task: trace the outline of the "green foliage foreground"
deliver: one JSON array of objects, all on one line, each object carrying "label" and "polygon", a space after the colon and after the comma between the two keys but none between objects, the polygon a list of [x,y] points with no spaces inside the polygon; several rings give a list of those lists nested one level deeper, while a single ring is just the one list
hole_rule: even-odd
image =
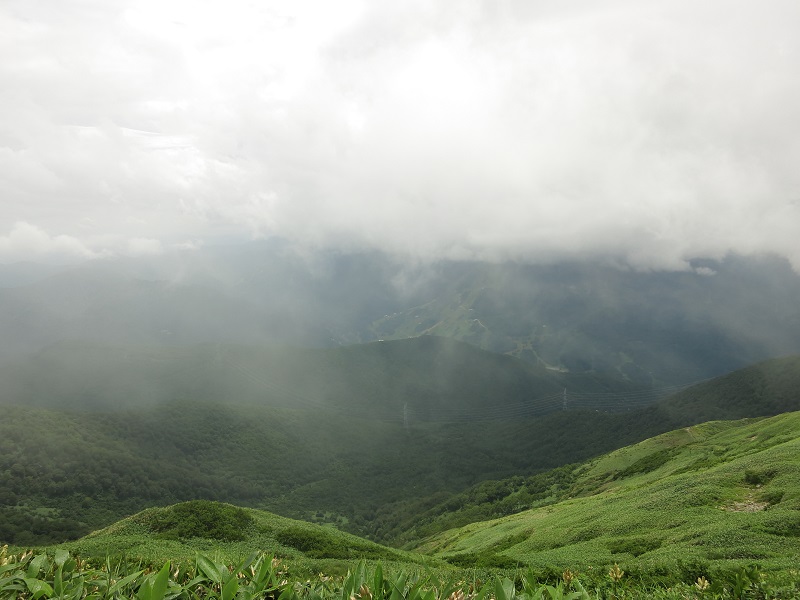
[{"label": "green foliage foreground", "polygon": [[457,571],[442,576],[433,572],[403,571],[386,575],[380,563],[369,567],[362,560],[342,577],[331,577],[321,573],[312,579],[293,578],[279,559],[257,552],[236,565],[224,564],[200,553],[188,564],[167,563],[157,568],[107,559],[99,563],[84,561],[62,549],[55,550],[55,555],[26,553],[9,555],[7,546],[0,549],[0,600],[91,599],[95,600],[118,599],[147,600],[188,599],[250,600],[257,599],[290,600],[587,600],[613,598],[660,598],[664,599],[707,598],[796,598],[800,592],[798,584],[787,579],[769,578],[753,568],[718,574],[712,581],[701,575],[693,584],[679,583],[669,587],[631,581],[616,564],[605,573],[582,579],[569,570],[548,580],[532,570],[494,575],[485,582]]}]

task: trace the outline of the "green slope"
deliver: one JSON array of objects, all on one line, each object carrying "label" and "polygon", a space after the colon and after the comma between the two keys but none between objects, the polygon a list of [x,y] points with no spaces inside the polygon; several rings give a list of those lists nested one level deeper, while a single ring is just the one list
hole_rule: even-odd
[{"label": "green slope", "polygon": [[674,431],[616,451],[581,465],[567,491],[568,498],[555,504],[437,534],[415,547],[457,563],[523,563],[543,567],[580,569],[599,564],[621,563],[632,574],[671,565],[678,570],[692,564],[701,569],[720,561],[756,562],[771,568],[795,568],[800,558],[800,413],[795,412],[764,419],[709,423]]},{"label": "green slope", "polygon": [[162,564],[166,561],[183,562],[193,559],[197,551],[225,562],[240,562],[255,551],[282,557],[285,561],[311,569],[309,562],[314,560],[318,572],[322,560],[340,560],[351,561],[361,559],[420,563],[427,560],[421,555],[389,548],[326,526],[281,517],[270,512],[239,507],[228,504],[197,500],[164,507],[147,509],[94,532],[79,540],[59,545],[72,553],[85,557],[124,556],[128,559],[141,560],[149,564]]},{"label": "green slope", "polygon": [[466,524],[511,514],[526,509],[553,503],[565,498],[576,479],[577,466],[567,464],[582,451],[584,457],[594,456],[675,428],[690,426],[712,419],[739,419],[745,417],[767,416],[800,409],[800,356],[770,360],[694,386],[643,409],[617,414],[588,411],[569,411],[552,414],[534,421],[521,423],[513,441],[521,445],[521,440],[536,440],[527,446],[540,460],[534,464],[542,468],[541,457],[560,457],[560,462],[550,462],[552,466],[565,465],[559,469],[528,475],[519,470],[514,477],[502,479],[496,474],[458,494],[447,496],[442,494],[377,513],[376,526],[391,530],[390,538],[396,543],[411,543],[419,538]]},{"label": "green slope", "polygon": [[[695,424],[703,406],[724,409],[730,381],[722,377],[718,395],[710,382],[692,399],[691,409],[674,410],[674,398],[652,408],[618,415],[591,411],[560,411],[544,415],[516,412],[521,402],[513,393],[520,381],[552,385],[554,380],[521,378],[530,367],[508,357],[501,357],[449,341],[430,338],[344,349],[328,354],[348,366],[337,381],[332,363],[314,363],[297,387],[331,381],[331,394],[313,403],[287,408],[294,395],[272,396],[270,402],[239,404],[219,394],[212,378],[192,377],[154,361],[155,368],[198,388],[198,396],[134,408],[88,412],[4,406],[0,424],[0,539],[27,545],[70,539],[149,506],[202,498],[271,510],[290,517],[333,523],[349,531],[383,542],[402,543],[456,525],[515,512],[549,500],[549,481],[536,473],[586,459],[676,427]],[[783,359],[747,372],[744,381],[757,381],[769,394],[753,395],[750,406],[735,402],[733,416],[769,414],[775,407],[800,406],[797,359]],[[241,348],[236,364],[254,376],[243,379],[247,385],[265,381],[260,390],[269,392],[276,363],[264,364]],[[413,417],[435,408],[439,415],[473,416],[469,419],[426,419]],[[453,496],[482,481],[516,477],[500,484],[485,483],[461,496]],[[205,361],[195,373],[213,372],[213,363]],[[508,418],[485,418],[501,406]],[[480,378],[477,394],[466,388]],[[390,407],[393,418],[381,418]],[[428,368],[414,369],[427,359]],[[732,374],[740,386],[742,374]],[[362,390],[351,397],[346,390]]]}]

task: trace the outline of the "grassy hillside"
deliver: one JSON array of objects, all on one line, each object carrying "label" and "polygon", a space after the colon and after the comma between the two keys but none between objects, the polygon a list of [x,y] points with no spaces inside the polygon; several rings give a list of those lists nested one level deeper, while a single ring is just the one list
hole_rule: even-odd
[{"label": "grassy hillside", "polygon": [[[552,597],[611,598],[796,598],[798,593],[797,570],[800,542],[800,411],[769,418],[707,423],[672,431],[593,459],[572,469],[574,478],[568,483],[555,476],[552,489],[566,492],[566,498],[546,506],[493,521],[477,523],[429,537],[412,552],[391,549],[324,526],[286,519],[267,512],[197,500],[143,511],[80,539],[33,555],[2,547],[0,597],[17,597],[19,591],[29,590],[39,597],[58,597],[62,589],[77,593],[87,585],[105,597],[141,597],[150,588],[167,589],[176,594],[191,589],[203,597],[266,590],[286,598],[443,598],[476,592],[479,597],[525,598]],[[376,566],[366,569],[363,559]]]},{"label": "grassy hillside", "polygon": [[376,523],[392,532],[390,538],[396,543],[407,543],[432,534],[471,523],[516,513],[526,509],[555,503],[566,498],[576,480],[579,465],[569,464],[564,448],[580,448],[586,451],[585,457],[594,456],[672,429],[690,426],[712,419],[739,419],[745,417],[767,416],[800,409],[800,357],[787,357],[767,361],[691,387],[650,406],[620,415],[585,410],[555,413],[529,424],[521,424],[519,431],[534,438],[539,456],[560,456],[563,460],[555,470],[528,475],[521,471],[511,478],[503,479],[493,476],[455,495],[446,496],[442,494],[411,503],[402,509],[395,507],[376,514]]},{"label": "grassy hillside", "polygon": [[160,508],[150,508],[114,523],[110,526],[93,532],[80,540],[60,545],[67,551],[85,557],[125,556],[129,559],[141,560],[149,564],[162,564],[168,560],[177,563],[192,560],[197,552],[217,557],[221,561],[239,563],[256,550],[282,558],[296,567],[301,566],[310,572],[319,572],[322,564],[362,559],[419,563],[426,560],[420,555],[388,548],[330,527],[281,517],[272,513],[221,503],[196,500]]},{"label": "grassy hillside", "polygon": [[777,569],[795,568],[800,558],[800,413],[795,412],[764,419],[729,422],[712,422],[667,433],[587,462],[576,469],[574,479],[565,485],[566,500],[492,521],[476,523],[434,535],[417,546],[417,550],[443,557],[457,564],[522,563],[543,567],[588,569],[589,565],[618,563],[630,573],[672,568],[701,571],[723,560],[742,564],[755,562]]},{"label": "grassy hillside", "polygon": [[753,407],[759,407],[762,415],[770,415],[797,410],[800,393],[800,356],[789,356],[783,358],[766,361],[741,369],[724,376],[699,384],[675,394],[670,398],[654,406],[660,413],[675,419],[679,419],[688,414],[700,422],[721,419],[735,419],[753,416]]},{"label": "grassy hillside", "polygon": [[[529,367],[509,357],[498,357],[448,340],[411,340],[344,349],[329,354],[348,365],[347,384],[336,391],[337,380],[321,371],[324,363],[316,363],[307,380],[331,381],[331,394],[316,402],[287,408],[294,395],[273,397],[273,402],[244,404],[183,399],[123,410],[84,411],[5,406],[0,424],[0,540],[29,545],[70,539],[147,507],[195,499],[217,500],[271,510],[290,517],[326,523],[381,541],[399,543],[468,522],[516,512],[549,500],[550,476],[535,474],[589,458],[670,429],[695,424],[705,405],[724,409],[728,378],[721,379],[718,396],[711,384],[705,384],[690,410],[666,410],[661,406],[620,414],[567,410],[538,415],[510,394],[516,389]],[[797,359],[784,359],[747,372],[747,381],[760,379],[770,393],[753,397],[750,404],[733,403],[733,416],[771,414],[777,394],[784,398],[780,406],[800,407],[796,384]],[[263,381],[273,364],[258,371],[238,363],[254,375],[243,382]],[[428,365],[415,380],[413,366],[428,357]],[[197,389],[209,397],[213,383],[197,375],[206,389]],[[155,367],[176,378],[182,370],[168,370],[155,360]],[[489,482],[457,496],[474,484],[511,477],[500,484]],[[349,397],[347,389],[367,389],[368,393]],[[373,362],[373,368],[352,369],[352,365]],[[420,350],[427,343],[436,351],[424,355]],[[191,377],[183,377],[187,385],[200,385]],[[436,388],[452,380],[452,389]],[[505,372],[496,365],[513,365]],[[559,380],[543,379],[543,386]]]}]

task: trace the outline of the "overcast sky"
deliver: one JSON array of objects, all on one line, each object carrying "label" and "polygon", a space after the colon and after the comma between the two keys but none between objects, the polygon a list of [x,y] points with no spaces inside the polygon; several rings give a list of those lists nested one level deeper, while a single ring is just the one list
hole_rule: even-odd
[{"label": "overcast sky", "polygon": [[376,248],[417,257],[547,261],[593,255],[641,268],[683,269],[689,259],[739,253],[777,252],[800,268],[800,8],[798,0],[583,0],[223,1],[121,0],[0,0],[0,262],[158,253],[171,248],[275,236],[320,248]]}]

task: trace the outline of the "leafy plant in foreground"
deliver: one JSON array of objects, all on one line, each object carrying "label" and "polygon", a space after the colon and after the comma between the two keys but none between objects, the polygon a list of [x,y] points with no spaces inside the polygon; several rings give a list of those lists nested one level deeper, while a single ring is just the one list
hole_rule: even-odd
[{"label": "leafy plant in foreground", "polygon": [[387,575],[380,564],[370,567],[363,561],[352,567],[342,579],[321,574],[312,580],[291,581],[281,561],[267,554],[255,553],[237,564],[225,564],[199,553],[191,563],[173,565],[168,561],[159,568],[108,559],[98,564],[82,560],[60,549],[53,555],[32,553],[12,554],[4,547],[0,552],[0,600],[237,600],[596,600],[650,598],[665,600],[691,599],[798,598],[797,580],[778,588],[768,583],[756,567],[744,568],[734,572],[716,574],[712,581],[703,576],[692,584],[680,583],[668,587],[632,582],[618,565],[611,566],[607,578],[595,580],[592,591],[587,590],[572,571],[566,570],[558,580],[541,583],[532,568],[523,573],[493,576],[486,582],[475,580],[471,583],[452,573],[402,571]]}]

